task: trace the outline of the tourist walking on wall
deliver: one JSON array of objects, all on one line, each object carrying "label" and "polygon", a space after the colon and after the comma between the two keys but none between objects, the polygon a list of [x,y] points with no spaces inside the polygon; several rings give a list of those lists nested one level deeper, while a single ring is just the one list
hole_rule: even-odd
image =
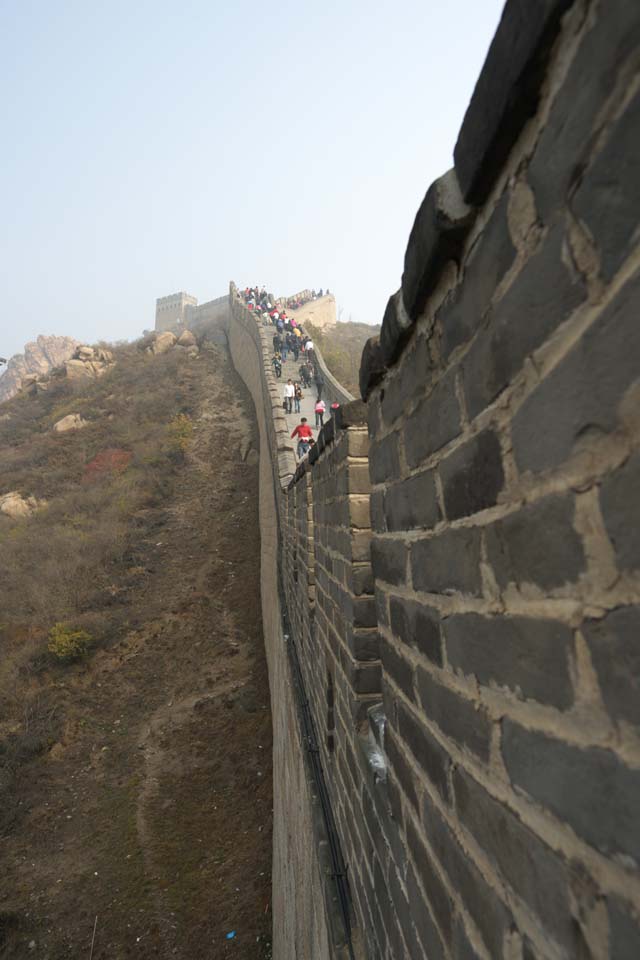
[{"label": "tourist walking on wall", "polygon": [[295,388],[292,380],[290,378],[284,388],[284,396],[286,407],[287,413],[291,415],[292,411],[293,402],[295,395]]},{"label": "tourist walking on wall", "polygon": [[294,388],[294,410],[296,413],[300,413],[300,407],[301,399],[303,399],[303,395],[300,383],[295,381]]},{"label": "tourist walking on wall", "polygon": [[292,438],[298,437],[297,451],[297,455],[299,459],[307,453],[311,442],[313,438],[312,430],[309,425],[306,418],[302,417],[300,422],[294,429],[291,435]]},{"label": "tourist walking on wall", "polygon": [[325,381],[323,374],[319,367],[316,367],[315,376],[315,382],[317,394],[317,400],[320,401],[322,397]]},{"label": "tourist walking on wall", "polygon": [[282,368],[281,359],[279,353],[276,353],[272,359],[272,363],[276,377],[280,379],[282,372]]},{"label": "tourist walking on wall", "polygon": [[316,428],[319,428],[323,426],[323,419],[326,408],[325,402],[320,399],[315,403],[315,408]]}]

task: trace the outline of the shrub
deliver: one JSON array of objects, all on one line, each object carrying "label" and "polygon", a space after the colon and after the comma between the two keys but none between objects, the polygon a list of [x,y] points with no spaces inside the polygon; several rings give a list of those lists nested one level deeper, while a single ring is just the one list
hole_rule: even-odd
[{"label": "shrub", "polygon": [[62,662],[68,662],[78,659],[86,654],[92,642],[92,636],[84,630],[76,630],[61,623],[56,623],[49,632],[48,649],[55,659]]},{"label": "shrub", "polygon": [[191,442],[193,431],[193,424],[190,418],[185,413],[180,413],[169,422],[167,430],[167,451],[170,457],[175,459],[182,460],[185,456]]}]

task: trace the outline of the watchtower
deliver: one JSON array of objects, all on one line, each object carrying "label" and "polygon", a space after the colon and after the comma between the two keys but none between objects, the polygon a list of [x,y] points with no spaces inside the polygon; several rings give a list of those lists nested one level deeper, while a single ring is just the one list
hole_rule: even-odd
[{"label": "watchtower", "polygon": [[170,329],[177,323],[185,323],[188,308],[197,306],[198,302],[197,298],[183,291],[156,299],[155,330],[159,332],[165,331]]}]

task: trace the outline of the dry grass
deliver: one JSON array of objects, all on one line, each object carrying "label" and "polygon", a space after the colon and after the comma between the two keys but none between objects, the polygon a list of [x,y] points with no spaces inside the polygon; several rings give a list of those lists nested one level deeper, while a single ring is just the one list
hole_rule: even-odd
[{"label": "dry grass", "polygon": [[347,322],[337,324],[323,331],[308,323],[304,326],[320,349],[323,358],[334,377],[356,397],[359,397],[359,372],[361,357],[365,342],[370,338],[379,334],[381,327],[360,323]]}]

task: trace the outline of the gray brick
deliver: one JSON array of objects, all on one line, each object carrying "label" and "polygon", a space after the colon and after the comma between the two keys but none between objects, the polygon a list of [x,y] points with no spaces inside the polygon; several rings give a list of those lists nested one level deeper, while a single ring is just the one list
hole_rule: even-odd
[{"label": "gray brick", "polygon": [[433,915],[445,942],[450,942],[453,922],[453,908],[450,896],[434,866],[433,860],[411,819],[407,819],[407,843],[412,856],[415,862],[417,874],[421,882]]},{"label": "gray brick", "polygon": [[607,142],[583,176],[572,202],[573,209],[586,224],[597,245],[600,256],[600,272],[606,281],[610,281],[628,256],[636,239],[640,204],[640,179],[638,175],[638,159],[637,148],[640,125],[640,93],[637,93],[617,123]]},{"label": "gray brick", "polygon": [[395,635],[402,641],[420,652],[437,665],[442,666],[442,647],[439,622],[440,618],[438,611],[434,608],[396,597],[390,597],[390,626]]},{"label": "gray brick", "polygon": [[380,655],[384,673],[391,678],[408,699],[415,700],[415,695],[413,681],[413,667],[404,657],[399,654],[393,646],[385,637],[380,636]]},{"label": "gray brick", "polygon": [[588,620],[582,629],[589,646],[593,662],[596,669],[603,699],[612,718],[617,721],[624,721],[640,727],[640,609],[637,605],[613,610],[600,620]]},{"label": "gray brick", "polygon": [[488,528],[486,535],[488,556],[500,586],[504,588],[509,583],[533,582],[544,589],[551,589],[576,580],[578,576],[587,566],[581,541],[573,526],[574,506],[572,494],[564,494],[545,497],[498,521]]},{"label": "gray brick", "polygon": [[452,941],[452,954],[453,960],[480,960],[479,956],[469,940],[465,927],[460,916],[458,914],[454,927]]},{"label": "gray brick", "polygon": [[398,782],[403,792],[418,813],[419,810],[417,790],[414,775],[410,768],[408,763],[398,745],[396,734],[392,728],[386,727],[384,738],[384,750],[391,767],[391,774]]},{"label": "gray brick", "polygon": [[491,721],[484,709],[437,682],[433,676],[419,667],[417,671],[417,681],[421,703],[427,717],[439,727],[444,733],[458,743],[466,746],[482,760],[487,761],[489,756],[491,733]]},{"label": "gray brick", "polygon": [[445,510],[448,518],[455,519],[472,514],[495,505],[504,484],[504,473],[499,439],[493,430],[488,429],[477,435],[460,447],[442,462],[439,469],[442,481]]},{"label": "gray brick", "polygon": [[404,704],[397,702],[398,728],[399,734],[408,746],[417,762],[433,785],[444,799],[448,801],[447,771],[451,762],[448,754]]},{"label": "gray brick", "polygon": [[382,539],[374,537],[371,543],[371,565],[375,579],[398,585],[404,584],[406,577],[407,548],[404,542],[397,540]]},{"label": "gray brick", "polygon": [[507,219],[508,196],[504,194],[481,235],[477,240],[466,262],[462,280],[436,314],[436,321],[440,329],[443,357],[447,358],[456,347],[470,338],[479,326],[485,314],[495,290],[513,262],[516,252],[511,240]]},{"label": "gray brick", "polygon": [[446,594],[458,591],[466,594],[481,595],[480,556],[480,535],[478,529],[470,529],[448,530],[435,537],[414,542],[411,546],[411,565],[413,584],[415,589],[438,594]]},{"label": "gray brick", "polygon": [[459,434],[461,428],[459,406],[455,391],[455,370],[451,370],[443,377],[430,394],[407,419],[404,429],[404,439],[406,458],[410,468],[416,467],[427,457]]},{"label": "gray brick", "polygon": [[369,457],[370,476],[372,483],[379,483],[388,481],[398,476],[400,471],[398,448],[398,434],[394,433],[377,443],[372,443],[370,448]]},{"label": "gray brick", "polygon": [[370,499],[370,505],[371,527],[376,532],[385,532],[384,505],[384,489],[378,489],[371,494]]},{"label": "gray brick", "polygon": [[540,0],[532,4],[511,1],[506,4],[464,118],[454,151],[455,164],[464,198],[470,203],[482,203],[524,125],[536,110],[541,79],[554,40],[559,28],[561,16],[570,5],[570,0]]},{"label": "gray brick", "polygon": [[395,376],[386,378],[384,386],[384,395],[381,401],[382,416],[386,424],[391,424],[406,411],[413,399],[423,391],[427,374],[430,368],[430,362],[427,342],[424,337],[416,337],[413,342],[409,344],[403,353]]},{"label": "gray brick", "polygon": [[497,616],[491,617],[471,613],[454,615],[444,620],[442,626],[450,665],[468,675],[475,675],[481,684],[494,683],[520,692],[523,697],[565,709],[573,703],[573,695],[569,667],[569,657],[572,647],[572,629],[557,621],[516,616],[512,617]]},{"label": "gray brick", "polygon": [[520,470],[542,471],[562,464],[585,434],[609,434],[619,427],[618,409],[625,392],[639,377],[637,358],[640,353],[640,325],[637,320],[640,303],[640,272],[637,272],[572,349],[523,403],[513,420],[512,435],[515,458]]},{"label": "gray brick", "polygon": [[486,328],[480,331],[463,362],[463,381],[468,413],[473,418],[495,400],[522,368],[525,358],[543,344],[547,338],[585,300],[586,290],[582,279],[572,274],[563,259],[564,227],[556,227],[550,232],[541,249],[525,265],[497,306],[491,312]]},{"label": "gray brick", "polygon": [[625,0],[607,0],[592,28],[586,35],[553,104],[549,119],[541,135],[529,168],[529,178],[535,194],[537,206],[543,220],[548,223],[566,205],[573,185],[579,181],[587,164],[594,140],[594,120],[597,115],[595,107],[608,99],[615,85],[618,72],[625,61],[640,46],[640,6]]},{"label": "gray brick", "polygon": [[568,886],[565,864],[508,809],[489,795],[480,785],[461,769],[456,768],[453,775],[456,806],[461,822],[486,852],[504,878],[553,936],[567,947],[571,956],[575,955],[569,903]]},{"label": "gray brick", "polygon": [[640,537],[637,533],[640,529],[640,453],[635,453],[616,472],[604,479],[601,486],[600,501],[605,526],[615,549],[618,565],[625,570],[637,570],[640,566]]},{"label": "gray brick", "polygon": [[640,771],[628,769],[611,750],[599,748],[580,749],[536,731],[528,730],[507,719],[503,719],[502,752],[509,775],[513,783],[565,821],[588,843],[606,855],[628,855],[640,863],[640,820],[637,815],[640,804]]},{"label": "gray brick", "polygon": [[413,867],[410,865],[407,872],[407,887],[411,912],[418,935],[429,960],[445,960],[445,953],[440,936],[425,902],[419,887]]},{"label": "gray brick", "polygon": [[384,512],[387,530],[391,532],[419,528],[432,528],[440,518],[440,512],[437,501],[433,471],[425,471],[389,487],[385,490],[384,501]]},{"label": "gray brick", "polygon": [[428,796],[424,794],[423,817],[425,833],[429,842],[453,887],[460,896],[481,934],[491,957],[499,958],[503,955],[502,947],[504,938],[513,923],[513,918],[503,903],[485,881],[480,872],[467,855],[460,847],[441,815]]},{"label": "gray brick", "polygon": [[620,899],[610,897],[608,901],[609,921],[610,930],[609,945],[611,960],[637,960],[640,956],[640,921],[634,917],[630,908]]}]

